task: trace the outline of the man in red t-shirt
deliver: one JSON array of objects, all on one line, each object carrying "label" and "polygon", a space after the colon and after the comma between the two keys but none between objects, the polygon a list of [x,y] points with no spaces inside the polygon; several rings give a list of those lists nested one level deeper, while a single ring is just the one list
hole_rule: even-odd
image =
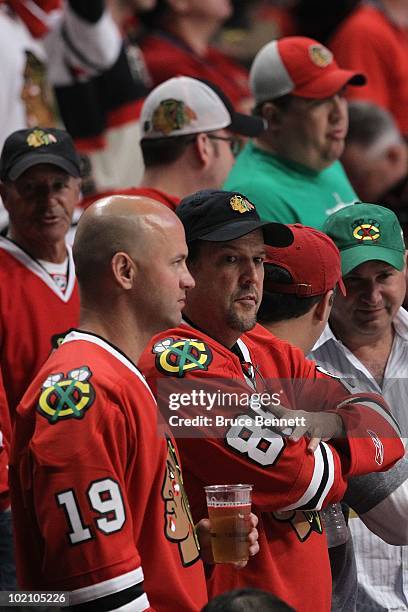
[{"label": "man in red t-shirt", "polygon": [[187,0],[180,2],[173,0],[157,0],[155,10],[141,14],[141,19],[151,30],[141,41],[141,46],[148,69],[155,86],[174,76],[182,75],[210,80],[218,85],[240,109],[249,110],[252,103],[252,97],[248,85],[248,72],[243,67],[210,44],[215,34],[232,13],[232,0]]},{"label": "man in red t-shirt", "polygon": [[378,0],[361,3],[340,25],[329,43],[341,67],[362,71],[367,76],[367,82],[363,87],[348,89],[347,96],[351,99],[359,99],[373,102],[391,112],[404,136],[408,136],[408,115],[406,111],[408,100],[408,82],[406,77],[408,70],[408,3],[404,0]]}]

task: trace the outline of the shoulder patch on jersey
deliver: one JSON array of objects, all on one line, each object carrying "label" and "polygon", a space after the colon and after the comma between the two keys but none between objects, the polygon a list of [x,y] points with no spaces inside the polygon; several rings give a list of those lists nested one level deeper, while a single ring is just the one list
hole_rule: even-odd
[{"label": "shoulder patch on jersey", "polygon": [[200,370],[207,371],[209,366],[213,359],[212,352],[206,343],[197,339],[184,339],[166,338],[154,344],[152,351],[156,356],[155,364],[158,370],[168,376],[184,377],[186,373],[195,370]]},{"label": "shoulder patch on jersey", "polygon": [[92,373],[88,366],[82,366],[71,370],[67,374],[61,373],[50,374],[44,382],[41,388],[41,394],[37,406],[37,411],[48,420],[50,424],[55,424],[60,420],[72,418],[78,419],[82,419],[87,411],[92,405],[95,399],[95,389],[89,381]]}]

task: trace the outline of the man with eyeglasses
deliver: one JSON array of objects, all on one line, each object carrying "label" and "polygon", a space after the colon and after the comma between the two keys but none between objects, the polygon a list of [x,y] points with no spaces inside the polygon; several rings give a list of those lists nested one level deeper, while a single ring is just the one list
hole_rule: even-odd
[{"label": "man with eyeglasses", "polygon": [[[264,129],[263,119],[235,112],[232,102],[217,86],[209,82],[184,76],[180,76],[168,80],[156,87],[145,100],[141,113],[141,145],[145,169],[140,186],[108,192],[130,195],[143,195],[160,201],[174,211],[181,198],[198,190],[206,188],[219,188],[226,178],[243,143],[241,137],[257,137]],[[90,205],[91,199],[84,200],[84,206]]]},{"label": "man with eyeglasses", "polygon": [[358,199],[339,161],[348,127],[348,118],[345,87],[364,85],[365,76],[349,70],[340,69],[330,51],[317,41],[309,38],[296,36],[283,38],[269,43],[260,50],[254,60],[250,73],[250,84],[256,103],[254,113],[268,122],[267,130],[249,142],[239,157],[226,182],[225,188],[243,192],[257,205],[260,216],[265,220],[286,223],[299,223],[320,229],[328,216],[337,210],[353,203]]}]

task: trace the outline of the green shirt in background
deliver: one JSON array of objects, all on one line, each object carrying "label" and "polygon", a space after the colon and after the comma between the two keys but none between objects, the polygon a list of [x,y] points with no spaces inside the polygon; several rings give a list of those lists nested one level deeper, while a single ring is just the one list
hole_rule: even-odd
[{"label": "green shirt in background", "polygon": [[263,220],[287,223],[299,223],[321,229],[327,217],[334,212],[357,201],[358,198],[351,185],[340,162],[336,161],[330,167],[318,172],[297,163],[263,151],[249,142],[238,157],[224,185],[224,189],[242,193],[256,205],[259,215]]}]

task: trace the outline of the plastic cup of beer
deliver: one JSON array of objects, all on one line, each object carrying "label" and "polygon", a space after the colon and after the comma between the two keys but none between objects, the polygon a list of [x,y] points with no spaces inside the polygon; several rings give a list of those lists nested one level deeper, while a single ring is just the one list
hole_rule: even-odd
[{"label": "plastic cup of beer", "polygon": [[249,559],[249,543],[247,538],[250,531],[251,495],[253,485],[245,484],[227,484],[225,485],[216,485],[204,487],[206,493],[207,505],[210,523],[212,551],[215,563],[233,563]]}]

